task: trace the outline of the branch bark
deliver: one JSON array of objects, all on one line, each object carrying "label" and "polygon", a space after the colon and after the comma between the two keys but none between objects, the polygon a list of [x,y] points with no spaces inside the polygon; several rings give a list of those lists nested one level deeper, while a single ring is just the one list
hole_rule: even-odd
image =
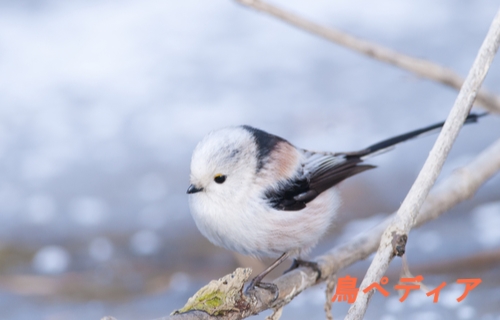
[{"label": "branch bark", "polygon": [[[383,62],[391,64],[416,74],[422,77],[436,81],[459,90],[462,86],[464,82],[463,78],[452,70],[426,60],[420,59],[405,55],[375,43],[360,39],[335,29],[325,27],[270,4],[259,0],[235,0],[239,3],[257,10],[271,15],[294,26],[338,44]],[[500,97],[483,89],[477,95],[476,102],[489,111],[495,113],[500,113]]]},{"label": "branch bark", "polygon": [[[378,250],[359,288],[365,288],[375,282],[379,282],[392,259],[396,255],[402,255],[395,249],[393,244],[394,240],[406,236],[414,225],[417,215],[437,177],[452,146],[471,108],[477,93],[487,73],[500,44],[500,9],[496,15],[460,92],[438,138],[416,180],[398,211],[394,220],[384,233]],[[351,306],[345,319],[349,320],[362,319],[365,313],[374,290],[372,290],[365,295],[358,295],[355,303]]]}]

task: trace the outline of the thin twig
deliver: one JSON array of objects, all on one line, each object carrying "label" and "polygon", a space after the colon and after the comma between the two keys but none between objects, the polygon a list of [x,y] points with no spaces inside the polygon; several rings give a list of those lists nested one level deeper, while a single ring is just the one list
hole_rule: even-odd
[{"label": "thin twig", "polygon": [[[500,170],[500,138],[475,158],[470,164],[455,171],[438,185],[430,194],[416,219],[416,226],[420,226],[438,217],[459,203],[473,196],[478,189],[482,185]],[[268,309],[285,305],[304,290],[316,284],[316,272],[308,268],[299,268],[280,277],[273,282],[277,285],[281,294],[273,304],[271,295],[267,290],[257,291],[257,295],[253,297],[252,303],[249,309],[244,312],[230,312],[222,316],[211,316],[201,311],[191,311],[187,313],[173,315],[158,320],[229,319],[241,319]],[[354,238],[348,242],[334,248],[323,255],[315,259],[318,263],[322,273],[322,277],[319,282],[325,281],[332,275],[358,261],[365,259],[377,249],[384,231],[394,218],[394,214],[372,229]]]},{"label": "thin twig", "polygon": [[[394,237],[407,235],[414,225],[417,215],[437,177],[466,117],[469,113],[477,93],[487,73],[500,44],[500,9],[493,21],[469,73],[438,138],[416,180],[402,204],[394,220],[384,233],[378,250],[359,288],[366,288],[369,284],[380,281],[394,255],[394,249],[392,244]],[[363,319],[370,299],[374,291],[372,290],[366,294],[357,296],[356,302],[350,307],[346,320]]]},{"label": "thin twig", "polygon": [[337,281],[337,277],[335,273],[326,278],[325,300],[324,310],[326,315],[326,319],[329,320],[333,320],[332,309],[332,299],[336,285]]},{"label": "thin twig", "polygon": [[[237,2],[255,9],[269,14],[294,26],[363,54],[383,62],[391,64],[414,73],[418,75],[444,84],[459,90],[464,82],[462,77],[452,70],[431,62],[427,60],[415,58],[395,51],[378,44],[363,40],[335,29],[325,27],[270,4],[259,0],[236,0]],[[492,93],[482,89],[477,96],[476,102],[492,113],[500,113],[500,98]]]}]

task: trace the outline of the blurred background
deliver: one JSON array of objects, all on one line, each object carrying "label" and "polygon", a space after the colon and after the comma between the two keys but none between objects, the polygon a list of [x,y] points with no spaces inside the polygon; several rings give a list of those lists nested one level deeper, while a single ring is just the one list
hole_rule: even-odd
[{"label": "blurred background", "polygon": [[[237,266],[252,266],[257,274],[269,261],[242,257],[216,247],[201,236],[190,215],[185,192],[188,186],[190,155],[197,142],[210,130],[230,125],[248,124],[281,136],[300,147],[316,150],[352,151],[397,134],[446,119],[458,92],[360,55],[227,0],[125,1],[0,0],[0,319],[98,319],[107,314],[121,319],[156,319],[178,309],[202,285],[233,271]],[[496,177],[484,185],[474,198],[410,234],[407,251],[411,272],[425,276],[424,283],[432,288],[447,282],[436,305],[422,292],[413,292],[403,304],[392,288],[387,299],[376,293],[367,314],[366,319],[500,319],[500,177]],[[334,27],[416,57],[427,59],[451,68],[465,77],[499,6],[497,1],[422,0],[418,1],[380,0],[290,1],[276,0],[277,4],[327,26]],[[398,207],[419,172],[436,135],[402,144],[396,150],[369,161],[380,167],[342,183],[344,203],[337,222],[313,253],[312,257],[372,226]],[[492,116],[464,128],[449,157],[442,176],[463,165],[500,136],[500,118]],[[283,319],[323,319],[324,284],[303,293],[285,308]],[[461,303],[456,302],[464,287],[453,283],[459,278],[481,277],[484,282]],[[496,58],[483,86],[500,95],[500,57]],[[346,269],[340,275],[363,276],[369,260]],[[395,259],[388,274],[391,287],[396,283],[402,263]],[[333,307],[334,318],[344,317],[348,304],[336,302]],[[270,277],[278,276],[288,266],[284,266]]]}]

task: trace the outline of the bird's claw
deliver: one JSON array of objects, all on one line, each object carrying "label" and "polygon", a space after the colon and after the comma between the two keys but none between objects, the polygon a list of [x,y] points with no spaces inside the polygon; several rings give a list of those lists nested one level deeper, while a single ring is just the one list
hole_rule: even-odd
[{"label": "bird's claw", "polygon": [[277,300],[279,296],[279,289],[277,285],[273,283],[271,283],[256,281],[253,279],[245,291],[248,295],[251,291],[255,290],[255,286],[269,291],[273,294],[274,294],[273,302]]}]

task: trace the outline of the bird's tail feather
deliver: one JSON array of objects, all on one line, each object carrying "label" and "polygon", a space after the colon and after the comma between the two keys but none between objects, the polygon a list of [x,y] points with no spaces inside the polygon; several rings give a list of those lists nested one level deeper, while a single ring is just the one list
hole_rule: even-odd
[{"label": "bird's tail feather", "polygon": [[[338,153],[335,155],[343,155],[347,158],[352,157],[363,158],[377,154],[383,153],[390,150],[396,145],[411,139],[419,137],[436,130],[440,130],[443,126],[445,122],[442,122],[432,125],[419,129],[403,134],[384,140],[378,143],[372,145],[362,150],[354,152],[344,152]],[[475,114],[476,113],[469,114],[467,118],[465,119],[464,124],[473,123],[477,122],[478,119],[488,114],[486,111],[485,113]]]}]

